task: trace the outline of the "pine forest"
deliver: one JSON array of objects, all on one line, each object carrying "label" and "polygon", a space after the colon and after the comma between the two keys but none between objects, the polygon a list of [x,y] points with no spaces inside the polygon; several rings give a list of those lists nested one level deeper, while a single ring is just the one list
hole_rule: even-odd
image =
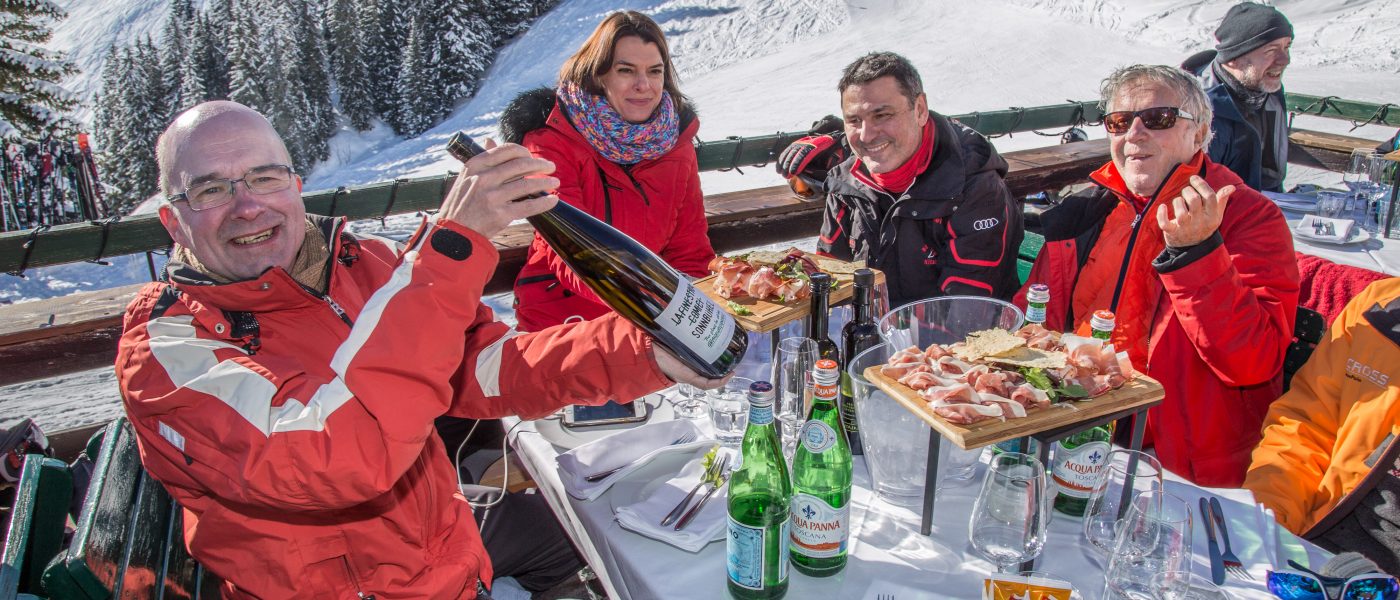
[{"label": "pine forest", "polygon": [[122,212],[156,191],[157,177],[152,148],[162,129],[176,114],[203,101],[229,98],[266,114],[286,141],[295,169],[304,173],[329,156],[329,139],[342,125],[364,132],[379,118],[401,135],[418,135],[442,120],[460,102],[472,96],[499,46],[523,31],[532,19],[554,6],[555,0],[207,0],[201,10],[192,0],[172,0],[159,40],[143,39],[110,50],[103,67],[93,129],[108,202]]}]

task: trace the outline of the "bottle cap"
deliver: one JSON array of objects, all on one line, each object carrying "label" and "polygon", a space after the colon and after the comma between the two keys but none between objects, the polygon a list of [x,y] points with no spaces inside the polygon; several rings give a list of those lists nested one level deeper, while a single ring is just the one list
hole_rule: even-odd
[{"label": "bottle cap", "polygon": [[771,405],[774,400],[774,391],[771,383],[764,381],[755,381],[750,385],[748,393],[750,404],[767,405]]},{"label": "bottle cap", "polygon": [[829,292],[831,288],[831,279],[830,274],[824,273],[814,273],[809,276],[812,292],[821,293]]},{"label": "bottle cap", "polygon": [[835,360],[829,359],[822,359],[815,362],[813,374],[815,380],[828,380],[829,384],[839,380],[839,365]]},{"label": "bottle cap", "polygon": [[874,286],[874,273],[871,269],[865,268],[855,270],[854,275],[854,284],[858,286]]}]

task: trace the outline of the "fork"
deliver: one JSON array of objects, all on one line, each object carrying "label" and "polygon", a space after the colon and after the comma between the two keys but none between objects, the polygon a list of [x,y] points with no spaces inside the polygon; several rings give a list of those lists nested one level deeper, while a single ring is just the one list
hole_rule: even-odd
[{"label": "fork", "polygon": [[[620,466],[588,475],[583,478],[587,482],[596,482],[634,464],[641,458],[626,462]],[[686,432],[666,446],[666,447],[684,444],[694,441],[696,437],[693,432]]]},{"label": "fork", "polygon": [[894,594],[889,594],[881,593],[877,595],[876,600],[895,600]]},{"label": "fork", "polygon": [[711,480],[718,474],[727,471],[730,456],[726,454],[719,460],[713,461],[700,480],[684,498],[681,502],[668,513],[658,525],[664,526],[670,525],[684,512],[686,507],[701,487]]},{"label": "fork", "polygon": [[1222,556],[1222,561],[1226,571],[1240,579],[1251,581],[1255,579],[1243,566],[1237,556],[1232,552],[1225,520],[1223,514],[1222,506],[1217,498],[1211,497],[1209,501],[1212,515],[1217,525],[1223,549]]},{"label": "fork", "polygon": [[720,468],[720,481],[717,483],[711,482],[711,487],[706,493],[675,525],[673,529],[677,531],[684,529],[695,516],[700,512],[704,505],[715,493],[720,488],[728,481],[730,474],[727,470],[728,456],[727,454],[724,461],[725,465]]}]

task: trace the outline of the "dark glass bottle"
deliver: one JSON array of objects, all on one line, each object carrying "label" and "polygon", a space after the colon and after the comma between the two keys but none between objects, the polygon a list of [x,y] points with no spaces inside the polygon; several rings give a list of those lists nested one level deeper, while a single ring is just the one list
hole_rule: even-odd
[{"label": "dark glass bottle", "polygon": [[[857,269],[854,276],[853,303],[853,318],[842,329],[842,354],[849,359],[880,343],[879,331],[874,319],[874,273],[869,269]],[[840,411],[842,423],[851,453],[857,455],[862,454],[862,448],[853,391],[853,384],[846,368],[841,369],[841,402]]]},{"label": "dark glass bottle", "polygon": [[832,285],[832,279],[828,273],[815,273],[810,276],[810,313],[808,318],[807,337],[817,342],[818,348],[818,359],[830,359],[836,361],[838,365],[842,363],[840,350],[836,343],[828,336],[829,304],[829,295]]},{"label": "dark glass bottle", "polygon": [[[733,371],[747,350],[747,334],[732,317],[657,255],[622,232],[561,200],[550,210],[528,217],[532,226],[575,273],[611,308],[650,335],[698,373],[708,378],[721,378]],[[468,137],[458,132],[448,143],[447,150],[464,162],[483,150]]]}]

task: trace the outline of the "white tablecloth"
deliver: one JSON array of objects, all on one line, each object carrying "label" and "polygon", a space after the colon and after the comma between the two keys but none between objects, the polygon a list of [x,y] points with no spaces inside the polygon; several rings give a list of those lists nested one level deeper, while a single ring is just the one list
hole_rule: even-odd
[{"label": "white tablecloth", "polygon": [[[1339,264],[1355,266],[1395,276],[1400,276],[1400,239],[1388,239],[1378,236],[1365,242],[1348,245],[1325,244],[1300,237],[1293,235],[1295,251],[1323,258]],[[1307,213],[1281,207],[1291,232]]]},{"label": "white tablecloth", "polygon": [[[919,517],[915,511],[885,503],[872,493],[869,473],[863,460],[856,458],[851,508],[852,537],[847,568],[833,577],[817,579],[790,570],[789,598],[873,599],[882,594],[901,600],[920,598],[979,598],[981,581],[996,568],[979,556],[968,543],[968,520],[981,478],[980,473],[963,486],[942,490],[936,502],[932,537],[918,535]],[[534,422],[505,421],[518,454],[602,581],[612,599],[727,599],[724,541],[713,542],[696,555],[622,529],[613,519],[614,504],[634,500],[646,481],[622,481],[594,501],[578,501],[564,493],[554,459],[561,451],[538,433]],[[1227,577],[1226,586],[1232,598],[1271,598],[1262,584],[1268,565],[1259,534],[1251,495],[1245,490],[1207,490],[1176,480],[1168,482],[1168,491],[1185,499],[1195,509],[1197,497],[1214,492],[1220,496],[1228,522],[1234,550],[1258,581],[1248,585]],[[1072,581],[1087,600],[1099,598],[1103,587],[1103,562],[1082,539],[1079,519],[1056,513],[1051,521],[1048,543],[1036,567]],[[1193,537],[1195,572],[1209,576],[1206,543],[1201,523],[1197,520]],[[1326,560],[1327,553],[1294,538],[1290,551],[1319,568]],[[653,469],[640,469],[632,475],[654,477],[671,465],[658,464]]]}]

